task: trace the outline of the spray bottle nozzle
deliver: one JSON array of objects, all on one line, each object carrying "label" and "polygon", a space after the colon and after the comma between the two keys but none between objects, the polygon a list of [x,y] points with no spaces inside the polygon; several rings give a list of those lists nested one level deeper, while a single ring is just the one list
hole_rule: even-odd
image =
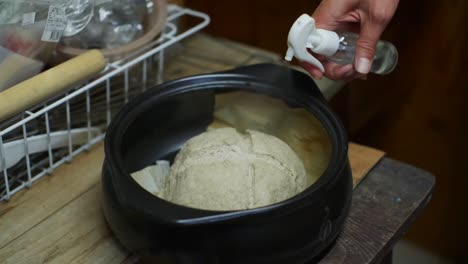
[{"label": "spray bottle nozzle", "polygon": [[335,32],[316,28],[314,19],[307,14],[303,14],[296,20],[289,31],[288,40],[288,49],[284,60],[291,61],[293,57],[295,57],[300,60],[312,64],[324,72],[324,68],[321,62],[312,55],[307,49],[311,49],[315,53],[327,56],[335,54],[338,49],[339,43],[339,37]]}]

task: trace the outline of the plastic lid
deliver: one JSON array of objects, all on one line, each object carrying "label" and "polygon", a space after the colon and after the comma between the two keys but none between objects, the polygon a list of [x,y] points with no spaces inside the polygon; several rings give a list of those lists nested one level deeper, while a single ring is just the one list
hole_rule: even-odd
[{"label": "plastic lid", "polygon": [[340,42],[339,37],[335,32],[316,28],[314,19],[310,16],[306,14],[302,14],[295,22],[290,29],[288,37],[288,49],[284,60],[291,61],[294,56],[301,61],[307,62],[317,67],[323,72],[325,71],[321,62],[310,53],[307,49],[310,49],[312,52],[326,56],[332,56],[337,52]]}]

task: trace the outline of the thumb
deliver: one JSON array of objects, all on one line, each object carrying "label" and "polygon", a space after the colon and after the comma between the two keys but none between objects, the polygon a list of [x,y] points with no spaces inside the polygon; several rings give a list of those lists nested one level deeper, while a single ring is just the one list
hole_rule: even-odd
[{"label": "thumb", "polygon": [[355,66],[356,71],[362,74],[369,74],[373,60],[375,54],[376,46],[385,27],[383,24],[375,23],[368,21],[363,24],[361,30],[360,35],[357,41],[356,47]]}]

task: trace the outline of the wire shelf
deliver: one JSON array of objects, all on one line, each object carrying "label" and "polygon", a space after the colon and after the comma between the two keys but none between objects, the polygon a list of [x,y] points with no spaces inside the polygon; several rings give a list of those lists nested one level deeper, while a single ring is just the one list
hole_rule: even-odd
[{"label": "wire shelf", "polygon": [[[49,99],[38,106],[32,108],[11,119],[0,124],[0,201],[8,201],[15,193],[32,186],[34,182],[51,173],[62,164],[72,162],[74,157],[90,148],[104,139],[106,128],[115,113],[133,97],[151,87],[164,81],[163,77],[165,61],[165,52],[169,47],[194,34],[207,26],[210,21],[209,16],[203,13],[174,5],[168,5],[168,15],[165,28],[158,39],[150,43],[140,50],[120,60],[107,64],[105,69],[94,79],[85,81],[80,85],[61,95]],[[181,32],[177,22],[183,17],[195,18],[198,22]]]}]

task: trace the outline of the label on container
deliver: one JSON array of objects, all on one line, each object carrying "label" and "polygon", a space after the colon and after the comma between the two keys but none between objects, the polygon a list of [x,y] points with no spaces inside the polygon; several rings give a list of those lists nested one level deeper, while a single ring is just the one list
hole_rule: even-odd
[{"label": "label on container", "polygon": [[34,12],[30,12],[32,13],[27,13],[23,14],[22,19],[22,26],[24,26],[32,24],[35,22],[36,13]]},{"label": "label on container", "polygon": [[65,9],[60,6],[55,6],[53,5],[49,7],[48,15],[45,28],[42,35],[41,40],[48,42],[59,42],[60,39],[65,28],[67,23],[65,13]]}]

